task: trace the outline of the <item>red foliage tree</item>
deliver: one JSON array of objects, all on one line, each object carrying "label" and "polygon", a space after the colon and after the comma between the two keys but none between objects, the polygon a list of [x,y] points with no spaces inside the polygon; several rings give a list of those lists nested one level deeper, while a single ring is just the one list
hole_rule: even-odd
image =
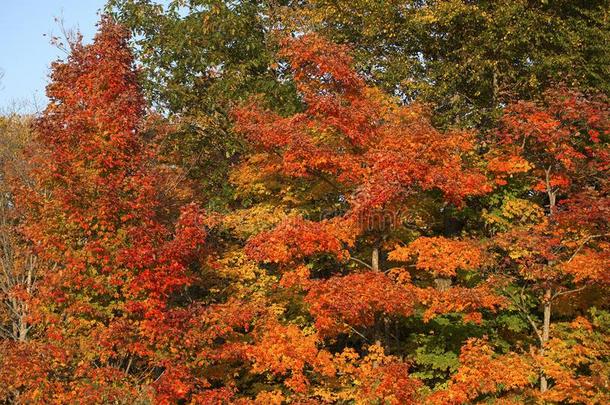
[{"label": "red foliage tree", "polygon": [[[610,265],[609,239],[610,185],[607,175],[610,164],[608,144],[610,132],[610,117],[607,98],[587,95],[574,91],[561,88],[547,92],[539,102],[518,102],[508,107],[496,135],[497,149],[491,155],[502,154],[491,159],[495,170],[502,173],[500,184],[505,184],[507,174],[526,191],[524,201],[529,212],[536,212],[529,220],[515,223],[495,236],[496,243],[506,254],[502,265],[503,275],[523,289],[520,294],[509,294],[515,306],[527,314],[527,297],[533,297],[542,306],[542,320],[538,321],[535,316],[526,315],[540,345],[539,354],[542,359],[551,336],[552,304],[572,295],[577,295],[590,287],[606,289],[608,285],[607,269]],[[549,386],[544,371],[540,379],[540,391],[545,393]]]},{"label": "red foliage tree", "polygon": [[[383,269],[380,265],[380,249],[403,241],[392,233],[418,212],[412,201],[422,198],[435,199],[441,205],[461,206],[467,198],[482,195],[490,191],[491,186],[474,152],[474,135],[466,131],[439,131],[431,125],[426,109],[419,105],[403,106],[366,83],[351,67],[352,62],[345,47],[334,45],[314,35],[306,35],[287,42],[281,54],[288,62],[303,103],[303,111],[286,117],[260,107],[256,99],[235,111],[237,127],[249,140],[258,154],[239,169],[244,176],[266,177],[273,186],[309,190],[303,198],[318,201],[317,189],[324,188],[334,201],[329,205],[342,207],[328,218],[316,221],[308,207],[297,208],[306,219],[291,217],[270,230],[265,230],[248,239],[245,249],[250,258],[279,270],[283,275],[281,286],[288,288],[298,287],[305,292],[303,297],[320,338],[335,338],[341,334],[372,338],[379,344],[392,319],[411,316],[424,306],[426,320],[445,313],[455,312],[468,314],[467,320],[480,321],[482,309],[495,310],[506,302],[494,293],[493,287],[483,284],[474,288],[456,285],[448,289],[426,285],[430,276],[458,281],[457,270],[475,271],[484,266],[485,249],[467,240],[440,238],[421,238],[410,245],[408,254],[399,250],[388,259],[410,263],[419,256],[413,270],[410,266]],[[336,261],[337,268],[328,275],[313,274],[316,269],[308,264],[326,257]],[[358,251],[372,254],[370,264],[357,258]],[[407,370],[407,363],[398,361],[392,367]],[[410,385],[413,381],[407,378],[394,383]],[[350,261],[358,263],[360,267],[349,266]],[[458,257],[446,258],[447,252]]]},{"label": "red foliage tree", "polygon": [[103,19],[93,44],[85,46],[79,42],[71,43],[71,52],[66,62],[54,62],[47,92],[50,102],[36,124],[37,136],[43,150],[32,157],[34,186],[21,189],[21,202],[28,210],[24,230],[45,265],[38,302],[37,322],[44,330],[45,353],[62,353],[47,365],[46,380],[30,379],[28,388],[16,391],[30,399],[34,392],[52,402],[97,401],[101,398],[113,402],[124,396],[146,396],[151,393],[141,390],[141,383],[162,385],[164,379],[170,379],[175,367],[169,366],[165,352],[171,345],[172,336],[168,334],[178,323],[172,303],[173,297],[190,284],[192,277],[188,266],[198,259],[198,253],[205,236],[202,212],[194,205],[185,206],[176,222],[165,216],[159,193],[160,180],[155,170],[154,149],[148,147],[142,135],[143,101],[138,88],[126,31],[108,19]]}]

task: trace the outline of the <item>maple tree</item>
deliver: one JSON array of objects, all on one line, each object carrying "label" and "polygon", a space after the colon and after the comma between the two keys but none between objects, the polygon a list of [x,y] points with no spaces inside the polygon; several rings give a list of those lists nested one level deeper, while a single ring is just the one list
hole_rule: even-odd
[{"label": "maple tree", "polygon": [[[508,375],[475,377],[490,385],[465,396],[459,403],[484,395],[511,395],[494,387],[519,387],[522,395],[532,395],[533,371],[538,366],[541,393],[547,392],[549,384],[543,365],[550,332],[551,301],[585,290],[591,283],[604,284],[607,265],[607,207],[607,182],[602,174],[607,168],[607,104],[603,98],[589,98],[577,92],[562,90],[550,91],[542,103],[520,102],[508,107],[487,153],[487,178],[479,155],[473,151],[475,140],[467,131],[440,132],[427,123],[425,110],[417,106],[401,107],[362,80],[352,69],[345,48],[331,45],[317,37],[305,35],[293,41],[281,55],[289,62],[304,105],[302,112],[286,117],[261,108],[255,102],[236,112],[237,124],[255,146],[257,155],[238,169],[241,182],[258,184],[249,194],[262,201],[273,192],[279,194],[286,210],[301,212],[299,217],[290,217],[250,238],[245,251],[253,259],[273,265],[282,275],[282,285],[305,292],[304,303],[322,337],[354,336],[392,348],[389,337],[393,322],[419,314],[425,323],[442,314],[463,313],[465,322],[483,323],[485,311],[516,310],[529,324],[539,341],[539,353],[532,359],[527,353],[511,354],[506,362],[522,362],[521,372]],[[482,212],[484,220],[492,226],[492,239],[478,241],[474,238],[440,235],[421,231],[401,241],[400,228],[417,228],[418,207],[411,198],[416,195],[418,200],[428,198],[460,208],[472,197],[494,201],[496,195],[505,195],[500,210]],[[383,271],[380,267],[380,248],[399,243],[386,257],[386,261],[408,264]],[[532,298],[542,304],[542,320],[539,325],[532,311]],[[338,206],[330,217],[315,221],[316,212]],[[357,257],[364,251],[371,255],[370,264]],[[333,258],[323,273],[316,266]],[[389,211],[400,214],[388,220],[382,216]],[[461,389],[457,384],[450,389],[452,396]],[[287,198],[295,187],[302,193]],[[327,198],[317,200],[320,188]],[[519,192],[527,198],[514,198]]]},{"label": "maple tree", "polygon": [[[457,373],[453,375],[447,389],[435,392],[429,399],[434,403],[467,403],[478,398],[482,395],[502,391],[509,392],[513,390],[518,390],[529,387],[534,372],[533,367],[524,359],[515,353],[495,354],[493,349],[484,341],[476,339],[469,339],[462,348],[460,356],[460,367]],[[519,398],[515,397],[515,404]]]},{"label": "maple tree", "polygon": [[[391,349],[390,330],[402,318],[420,315],[425,322],[437,316],[450,313],[464,313],[466,321],[481,322],[481,311],[495,311],[507,303],[482,279],[478,285],[462,285],[456,270],[475,271],[484,269],[485,248],[467,240],[439,237],[410,237],[408,246],[391,249],[392,245],[405,241],[400,238],[401,229],[416,224],[421,208],[413,201],[426,198],[434,201],[434,208],[445,205],[462,206],[467,198],[482,195],[491,190],[491,185],[473,152],[474,134],[460,130],[440,132],[429,123],[425,109],[417,105],[405,107],[370,86],[353,70],[346,48],[334,45],[316,36],[308,35],[287,42],[281,55],[290,63],[295,81],[304,103],[302,111],[288,117],[262,108],[257,100],[236,111],[237,126],[255,147],[255,155],[237,168],[236,180],[243,185],[243,193],[265,204],[274,195],[285,196],[279,201],[288,215],[277,224],[250,237],[245,247],[247,256],[279,271],[282,287],[303,292],[304,309],[315,321],[313,325],[322,338],[355,338]],[[381,268],[393,262],[412,263],[412,255],[418,258],[415,265]],[[319,221],[314,214],[332,209],[333,214]],[[371,255],[370,262],[358,258],[363,252]],[[327,262],[327,270],[321,271],[315,264]],[[391,250],[384,262],[383,248]],[[446,257],[453,251],[459,252],[459,257]],[[260,191],[273,186],[273,194]],[[396,214],[394,218],[384,218],[387,213]],[[317,197],[320,189],[325,194],[324,198]]]},{"label": "maple tree", "polygon": [[[553,302],[582,291],[592,284],[607,286],[604,269],[608,268],[607,254],[608,218],[604,213],[608,205],[608,183],[603,174],[608,167],[607,137],[609,133],[607,103],[603,97],[588,97],[578,92],[560,89],[547,93],[542,103],[520,102],[508,107],[497,135],[499,144],[509,163],[501,171],[517,177],[516,182],[532,205],[539,206],[527,220],[515,223],[495,236],[499,246],[506,251],[505,274],[520,286],[521,292],[508,293],[515,305],[523,311],[540,342],[540,355],[544,357],[545,348],[550,338]],[[528,312],[528,300],[534,297],[541,303],[543,311],[542,322],[538,323]],[[544,393],[548,388],[548,382],[543,370],[540,381],[540,390]],[[500,179],[498,184],[505,184],[506,180]]]},{"label": "maple tree", "polygon": [[[163,381],[160,375],[166,362],[160,354],[169,343],[166,334],[173,322],[172,296],[191,283],[189,266],[205,237],[201,211],[194,205],[185,206],[174,226],[161,217],[153,155],[140,134],[144,111],[125,31],[107,19],[103,19],[93,45],[72,44],[68,61],[54,63],[47,93],[51,101],[35,125],[37,141],[42,147],[32,156],[31,185],[23,184],[17,192],[19,202],[25,209],[24,233],[33,244],[38,258],[42,261],[35,322],[44,330],[41,356],[52,356],[58,360],[45,364],[49,381],[31,380],[27,388],[19,389],[16,400],[27,401],[42,398],[63,402],[100,396],[108,400],[119,399],[124,395],[136,395],[138,379]],[[96,392],[100,383],[104,391]]]}]

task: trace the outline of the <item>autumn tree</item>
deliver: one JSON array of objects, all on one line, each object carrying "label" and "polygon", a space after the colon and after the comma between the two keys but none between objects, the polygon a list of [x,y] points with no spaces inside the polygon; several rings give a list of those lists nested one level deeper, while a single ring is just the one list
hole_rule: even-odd
[{"label": "autumn tree", "polygon": [[[607,178],[609,121],[607,100],[603,97],[565,89],[547,92],[541,102],[517,102],[507,108],[496,135],[498,150],[491,152],[489,167],[496,175],[496,181],[501,187],[502,201],[485,214],[486,221],[495,231],[495,242],[502,252],[500,263],[504,276],[511,282],[505,292],[529,323],[539,345],[538,360],[541,364],[540,391],[544,394],[553,383],[548,380],[546,368],[546,351],[552,339],[553,317],[565,317],[576,311],[586,311],[592,306],[601,305],[594,291],[607,291],[608,247],[608,182]],[[571,300],[574,304],[572,311],[564,307]],[[551,388],[548,398],[553,397]]]},{"label": "autumn tree", "polygon": [[[466,322],[481,322],[481,311],[495,311],[506,303],[496,294],[484,271],[487,261],[486,246],[440,227],[426,226],[422,218],[442,215],[443,210],[458,210],[469,198],[487,193],[492,188],[474,152],[474,134],[459,130],[440,132],[431,125],[425,109],[419,106],[404,107],[375,88],[368,86],[354,70],[346,48],[334,45],[314,35],[307,35],[287,42],[281,55],[289,64],[303,103],[302,112],[286,116],[260,106],[260,101],[256,100],[236,111],[238,129],[246,135],[256,151],[234,173],[237,191],[264,206],[270,203],[279,205],[285,219],[272,220],[248,240],[245,250],[249,257],[265,265],[281,278],[280,284],[300,295],[288,300],[301,307],[313,318],[316,330],[320,337],[360,346],[375,342],[386,350],[397,350],[392,337],[400,336],[399,321],[417,315],[426,322],[444,313],[464,314]],[[467,284],[465,276],[477,274],[478,282]],[[261,205],[255,204],[242,210],[249,213]]]},{"label": "autumn tree", "polygon": [[5,340],[24,341],[28,339],[32,325],[30,320],[31,310],[30,300],[36,290],[38,274],[38,261],[24,237],[20,234],[18,229],[23,220],[23,212],[16,206],[13,186],[15,182],[28,182],[28,166],[24,158],[24,151],[27,145],[31,147],[32,134],[30,128],[31,118],[12,114],[0,117],[0,253],[0,266],[1,270],[0,293],[2,302],[0,328],[0,337]]},{"label": "autumn tree", "polygon": [[36,140],[42,147],[31,158],[33,184],[22,184],[18,201],[27,209],[24,231],[42,261],[36,321],[45,334],[36,344],[30,365],[41,373],[29,381],[19,381],[17,401],[28,402],[44,399],[52,402],[101,401],[124,402],[128,398],[154,396],[153,381],[158,387],[175,376],[166,352],[171,345],[170,331],[175,325],[174,300],[192,281],[191,264],[197,262],[197,253],[205,236],[201,213],[195,205],[184,206],[178,218],[168,217],[160,201],[160,171],[155,168],[154,151],[142,136],[144,110],[125,30],[104,17],[92,45],[73,42],[67,61],[54,63],[47,92],[50,103],[35,124]]}]

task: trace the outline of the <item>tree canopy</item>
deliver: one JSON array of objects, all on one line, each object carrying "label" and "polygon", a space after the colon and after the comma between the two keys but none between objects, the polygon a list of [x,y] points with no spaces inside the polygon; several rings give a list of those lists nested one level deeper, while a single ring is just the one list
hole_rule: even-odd
[{"label": "tree canopy", "polygon": [[610,189],[610,122],[607,1],[337,1],[110,0],[91,45],[70,39],[66,58],[52,63],[45,110],[35,117],[0,116],[0,403],[188,404],[452,404],[499,403],[600,404],[610,403]]}]

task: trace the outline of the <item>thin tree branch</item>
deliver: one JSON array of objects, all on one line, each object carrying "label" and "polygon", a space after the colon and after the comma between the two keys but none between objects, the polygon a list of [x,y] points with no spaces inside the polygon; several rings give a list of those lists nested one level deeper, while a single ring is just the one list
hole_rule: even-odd
[{"label": "thin tree branch", "polygon": [[362,338],[367,342],[369,342],[369,341],[365,336],[350,325],[346,323],[343,324],[346,326],[352,331]]},{"label": "thin tree branch", "polygon": [[559,296],[578,292],[584,290],[589,285],[584,285],[584,286],[574,289],[556,293],[552,296],[551,300],[553,300]]},{"label": "thin tree branch", "polygon": [[531,317],[526,309],[523,304],[523,288],[518,302],[514,295],[503,289],[503,292],[510,297],[511,301],[517,308],[521,314],[521,315],[525,317],[532,327],[535,333],[541,344],[544,342],[542,335],[539,328]]},{"label": "thin tree branch", "polygon": [[354,261],[365,266],[371,270],[373,270],[372,266],[361,260],[355,257],[350,256],[350,258],[349,259]]}]

